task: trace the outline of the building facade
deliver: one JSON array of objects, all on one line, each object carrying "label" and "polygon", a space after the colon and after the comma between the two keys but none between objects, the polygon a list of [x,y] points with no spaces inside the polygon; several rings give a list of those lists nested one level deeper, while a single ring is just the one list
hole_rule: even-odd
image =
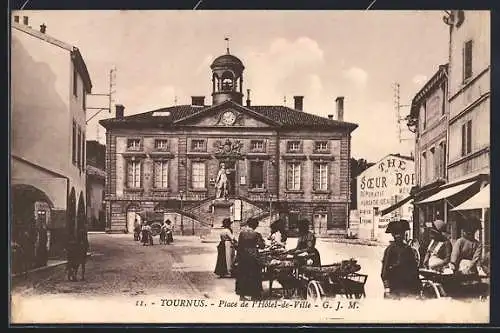
[{"label": "building facade", "polygon": [[[427,238],[424,228],[431,226],[433,220],[440,219],[445,220],[452,241],[460,237],[463,223],[468,223],[469,217],[476,217],[482,220],[482,227],[478,235],[484,247],[483,253],[488,252],[489,236],[489,198],[489,193],[478,193],[489,184],[490,174],[489,161],[490,137],[490,16],[489,12],[453,10],[444,19],[450,30],[449,55],[449,64],[440,66],[435,74],[416,95],[412,102],[411,112],[408,118],[408,126],[414,129],[416,134],[416,143],[417,185],[403,202],[412,201],[416,207],[414,216],[416,236],[426,242]],[[388,208],[381,213],[385,214],[398,207],[399,203]],[[478,204],[477,198],[482,198],[482,203]],[[468,202],[473,196],[475,203]]]},{"label": "building facade", "polygon": [[411,203],[407,202],[391,212],[391,214],[381,215],[382,210],[406,198],[416,183],[415,174],[414,158],[397,154],[390,154],[385,157],[361,173],[357,178],[357,191],[358,195],[357,202],[358,213],[360,218],[357,235],[361,239],[365,239],[376,240],[383,243],[388,243],[392,238],[391,234],[386,234],[385,231],[388,224],[393,218],[399,218],[404,219],[410,222],[413,220],[413,207]]},{"label": "building facade", "polygon": [[[491,24],[489,11],[466,11],[454,10],[449,18],[450,34],[449,105],[450,110],[449,119],[449,139],[448,180],[452,183],[474,182],[467,193],[461,197],[468,199],[489,183],[490,177],[490,96],[491,64],[490,60],[491,44]],[[489,205],[483,209],[476,209],[454,212],[454,220],[458,223],[455,237],[459,235],[461,222],[466,223],[468,215],[474,215],[482,220],[483,226],[480,236],[481,241],[488,246],[489,242]]]},{"label": "building facade", "polygon": [[416,194],[413,202],[415,206],[413,219],[414,223],[413,227],[414,233],[413,237],[417,238],[423,234],[427,223],[438,218],[447,219],[444,215],[445,203],[441,201],[417,204],[421,199],[437,192],[440,186],[446,183],[447,175],[448,118],[449,112],[448,99],[448,64],[440,66],[431,78],[413,98],[409,118],[409,127],[415,134],[416,185],[412,193]]},{"label": "building facade", "polygon": [[349,210],[349,166],[351,133],[358,125],[343,121],[343,98],[337,98],[338,119],[320,117],[303,111],[303,96],[296,96],[294,109],[281,106],[263,106],[253,105],[247,90],[247,101],[243,106],[243,62],[228,52],[212,62],[212,104],[207,106],[203,96],[193,96],[191,105],[174,106],[125,117],[123,105],[116,105],[116,118],[99,121],[106,129],[106,175],[107,229],[114,232],[131,231],[138,218],[137,212],[159,211],[174,222],[176,231],[186,234],[198,234],[221,222],[220,206],[226,205],[232,219],[243,223],[250,217],[257,217],[264,226],[279,218],[284,219],[291,233],[296,232],[298,222],[302,217],[312,221],[315,232],[321,235],[346,232]]},{"label": "building facade", "polygon": [[39,31],[28,26],[28,17],[23,17],[23,24],[18,23],[20,15],[16,15],[12,24],[11,65],[11,124],[12,128],[11,147],[12,236],[14,241],[22,243],[36,253],[41,248],[39,242],[47,237],[47,248],[50,255],[59,255],[68,236],[75,236],[77,228],[85,226],[85,99],[92,87],[90,77],[80,52],[77,48],[51,37],[45,33],[46,27],[42,25]]},{"label": "building facade", "polygon": [[106,175],[105,170],[105,154],[106,146],[94,140],[89,140],[86,144],[86,178],[86,192],[87,196],[86,200],[87,206],[87,223],[90,231],[105,231],[105,207],[104,203],[105,193],[105,179]]}]

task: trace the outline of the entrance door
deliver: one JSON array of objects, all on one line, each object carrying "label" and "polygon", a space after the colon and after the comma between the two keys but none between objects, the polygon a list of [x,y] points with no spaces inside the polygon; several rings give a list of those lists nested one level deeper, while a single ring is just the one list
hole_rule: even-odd
[{"label": "entrance door", "polygon": [[313,217],[313,230],[315,235],[319,235],[323,233],[327,228],[327,213],[322,212],[320,213],[315,213]]},{"label": "entrance door", "polygon": [[133,233],[136,221],[136,218],[138,218],[138,215],[134,209],[127,211],[127,232],[129,233]]}]

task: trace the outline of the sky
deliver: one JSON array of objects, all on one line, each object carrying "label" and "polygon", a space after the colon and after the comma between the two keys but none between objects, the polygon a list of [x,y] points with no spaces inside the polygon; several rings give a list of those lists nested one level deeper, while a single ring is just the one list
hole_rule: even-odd
[{"label": "sky", "polygon": [[[442,21],[443,11],[152,11],[121,11],[24,11],[15,14],[29,16],[30,25],[37,30],[43,22],[47,27],[46,34],[78,47],[84,58],[93,84],[92,93],[109,93],[109,69],[116,67],[115,102],[125,105],[125,116],[177,104],[190,104],[192,95],[204,95],[207,102],[211,102],[211,73],[209,65],[214,58],[226,52],[225,36],[230,38],[230,52],[242,60],[245,66],[243,90],[251,89],[252,105],[286,105],[293,108],[293,95],[304,95],[304,111],[322,116],[335,113],[335,97],[344,96],[344,120],[360,125],[352,134],[352,156],[374,162],[391,153],[411,154],[414,144],[412,135],[407,129],[405,123],[401,122],[402,138],[412,140],[399,140],[394,94],[394,83],[400,83],[401,117],[409,113],[409,105],[414,95],[448,58],[448,27]],[[105,142],[105,130],[96,121],[114,116],[114,109],[112,114],[103,111],[88,123],[87,137]],[[102,98],[89,97],[88,106],[108,106]],[[96,112],[88,110],[88,118]]]}]

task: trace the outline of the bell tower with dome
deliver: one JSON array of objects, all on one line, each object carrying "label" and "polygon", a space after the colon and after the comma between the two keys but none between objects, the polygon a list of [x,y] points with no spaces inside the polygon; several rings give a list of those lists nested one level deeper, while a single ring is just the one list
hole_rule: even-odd
[{"label": "bell tower with dome", "polygon": [[[241,60],[235,56],[230,54],[228,46],[227,48],[226,54],[217,57],[210,66],[212,70],[212,82],[213,86],[212,95],[212,104],[216,105],[228,100],[230,100],[241,105],[243,96],[243,76],[244,66]],[[229,41],[227,37],[225,41]]]}]

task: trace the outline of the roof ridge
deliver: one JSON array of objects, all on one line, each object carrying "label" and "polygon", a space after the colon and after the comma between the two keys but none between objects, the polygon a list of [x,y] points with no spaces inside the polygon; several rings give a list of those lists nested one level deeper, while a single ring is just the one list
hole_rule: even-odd
[{"label": "roof ridge", "polygon": [[21,23],[12,22],[12,27],[20,31],[22,31],[30,35],[46,42],[64,49],[70,51],[77,49],[77,47],[73,45],[60,40],[45,33],[42,33],[28,26],[20,24]]}]

